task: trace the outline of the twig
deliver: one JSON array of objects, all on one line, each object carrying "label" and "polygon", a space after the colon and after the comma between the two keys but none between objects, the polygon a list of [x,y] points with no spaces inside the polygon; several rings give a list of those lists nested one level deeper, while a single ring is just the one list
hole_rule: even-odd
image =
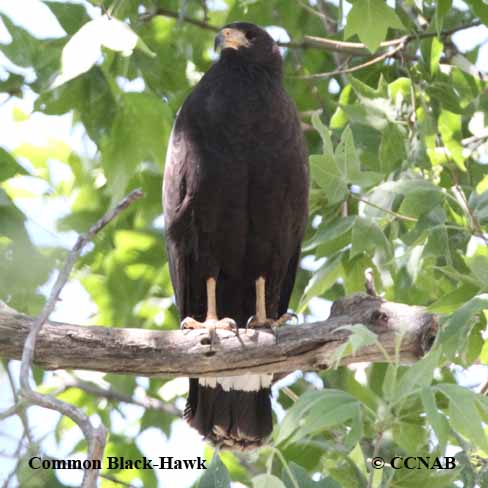
[{"label": "twig", "polygon": [[111,475],[105,473],[101,473],[99,476],[112,482],[118,484],[127,488],[137,488],[136,486],[121,480]]},{"label": "twig", "polygon": [[296,402],[299,398],[299,396],[294,393],[290,388],[286,386],[281,389],[284,394],[290,399],[294,402]]},{"label": "twig", "polygon": [[[372,456],[372,460],[376,458],[378,455],[380,451],[381,444],[383,437],[384,433],[385,432],[381,431],[376,434],[375,444]],[[375,468],[371,465],[368,480],[367,488],[372,488],[374,479]]]},{"label": "twig", "polygon": [[25,407],[24,402],[20,401],[19,401],[7,409],[6,409],[1,412],[0,413],[0,420],[3,420],[13,415],[14,415],[18,414],[19,410],[24,407]]},{"label": "twig", "polygon": [[469,219],[470,232],[477,235],[483,240],[486,245],[488,245],[488,239],[485,235],[477,218],[474,214],[470,206],[465,194],[460,185],[458,175],[456,170],[450,170],[451,174],[455,184],[452,190],[457,201],[460,206],[465,212]]},{"label": "twig", "polygon": [[389,214],[401,220],[412,222],[416,222],[419,220],[418,219],[397,213],[397,212],[384,208],[373,203],[363,198],[352,193],[349,193],[351,197],[368,205],[379,210]]},{"label": "twig", "polygon": [[[69,277],[70,273],[84,246],[95,237],[98,232],[133,202],[142,197],[143,193],[139,190],[134,190],[115,207],[107,212],[97,223],[90,228],[86,234],[79,236],[72,250],[68,255],[62,269],[59,273],[45,306],[40,314],[34,321],[24,344],[22,358],[20,376],[20,393],[22,398],[29,403],[38,405],[42,407],[57,411],[73,420],[81,429],[89,447],[88,452],[88,459],[102,459],[107,431],[103,425],[95,428],[82,410],[70,404],[48,395],[44,395],[34,391],[30,386],[29,375],[32,365],[37,337],[39,333],[55,307],[61,292]],[[82,484],[83,488],[95,487],[98,474],[98,470],[85,470]]]},{"label": "twig", "polygon": [[209,18],[208,11],[208,6],[206,2],[206,0],[200,0],[200,2],[202,5],[203,12],[204,16],[204,21],[207,22],[208,22]]},{"label": "twig", "polygon": [[24,434],[20,439],[14,454],[13,454],[12,458],[17,460],[14,467],[5,479],[2,488],[8,488],[11,481],[17,473],[21,464],[24,460],[23,456],[21,456],[23,446],[23,442],[25,435],[25,431]]},{"label": "twig", "polygon": [[[316,48],[328,51],[343,53],[354,55],[370,55],[371,53],[365,45],[366,44],[355,42],[350,42],[327,38],[305,35],[304,38],[304,47]],[[401,39],[402,38],[381,42],[379,49],[382,49],[398,45]]]},{"label": "twig", "polygon": [[[355,55],[366,55],[371,53],[364,43],[350,42],[333,39],[305,35],[303,43],[301,47],[305,48],[308,47],[317,48],[329,51],[343,52]],[[407,44],[417,39],[424,39],[438,36],[436,32],[421,32],[382,42],[379,47],[379,50],[395,46],[401,43],[406,38]],[[448,37],[457,32],[463,30],[481,25],[481,21],[475,21],[468,24],[464,24],[441,32],[439,37]]]},{"label": "twig", "polygon": [[[26,411],[25,408],[25,404],[18,407],[17,413],[22,423],[25,435],[28,440],[29,444],[33,444],[34,442],[31,434]],[[15,405],[19,405],[19,399],[17,394],[15,382],[12,374],[10,370],[10,361],[5,368],[10,386],[12,393]]]},{"label": "twig", "polygon": [[[293,41],[277,43],[282,47],[286,47],[299,49],[314,48],[357,55],[366,55],[371,53],[364,43],[349,42],[315,36],[311,36],[305,35],[302,42]],[[141,21],[148,21],[157,16],[163,16],[181,20],[206,30],[218,32],[220,28],[201,20],[184,15],[181,19],[179,13],[165,8],[158,8],[156,11],[144,13],[139,17]],[[423,39],[437,36],[437,32],[421,32],[382,42],[379,48],[380,49],[396,46],[401,43],[406,38],[408,43],[416,39]],[[481,21],[474,21],[468,24],[464,24],[441,32],[440,37],[447,37],[459,31],[474,27],[481,25]],[[315,10],[311,7],[306,6],[299,0],[299,3],[305,8],[313,10],[313,14],[323,18],[324,14]]]},{"label": "twig", "polygon": [[136,399],[128,395],[126,395],[113,389],[109,389],[101,387],[93,383],[81,380],[67,374],[61,378],[61,388],[58,394],[70,388],[77,388],[85,392],[95,396],[105,398],[108,400],[131,404],[137,405],[144,408],[163,412],[167,414],[177,416],[181,415],[182,411],[175,406],[147,396],[141,399]]},{"label": "twig", "polygon": [[162,16],[172,18],[194,25],[203,29],[212,31],[217,32],[220,30],[219,27],[214,26],[205,21],[199,20],[185,15],[181,16],[178,12],[175,12],[165,8],[160,7],[153,12],[149,12],[141,15],[139,19],[144,22],[149,21],[156,16]]},{"label": "twig", "polygon": [[364,273],[365,279],[365,286],[367,294],[374,297],[378,296],[375,288],[373,272],[371,268],[367,268]]},{"label": "twig", "polygon": [[393,57],[397,53],[405,48],[406,44],[407,37],[404,37],[402,42],[399,43],[395,48],[380,55],[366,62],[359,65],[354,66],[347,68],[343,68],[336,70],[328,72],[322,73],[318,73],[310,75],[294,76],[293,78],[297,79],[306,80],[320,80],[329,78],[333,76],[341,75],[354,72],[365,68],[371,66],[384,60]]},{"label": "twig", "polygon": [[297,3],[305,10],[313,15],[318,17],[323,20],[327,19],[326,18],[326,17],[322,12],[318,11],[309,5],[303,0],[297,0]]}]

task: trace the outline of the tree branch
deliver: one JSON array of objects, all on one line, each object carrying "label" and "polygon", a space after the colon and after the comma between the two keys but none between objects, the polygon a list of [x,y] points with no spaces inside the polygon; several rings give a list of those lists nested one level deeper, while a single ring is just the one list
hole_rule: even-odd
[{"label": "tree branch", "polygon": [[[368,49],[364,43],[350,42],[315,36],[311,36],[305,35],[302,42],[293,41],[289,42],[277,42],[281,47],[285,47],[298,49],[315,48],[333,52],[345,53],[355,55],[368,55],[372,54]],[[220,28],[204,21],[187,16],[182,16],[177,12],[164,8],[159,8],[154,11],[144,13],[139,17],[141,21],[148,21],[157,16],[162,16],[176,19],[196,26],[203,29],[218,32]],[[383,49],[396,46],[401,43],[406,39],[406,44],[416,39],[423,39],[437,36],[437,32],[421,32],[382,42],[376,54]],[[470,23],[454,27],[440,32],[440,37],[448,37],[459,31],[482,25],[481,21],[477,20]],[[327,17],[321,12],[317,11],[311,7],[306,7],[303,2],[299,1],[302,7],[313,10],[312,14],[325,18]]]},{"label": "tree branch", "polygon": [[137,399],[122,393],[112,388],[104,388],[92,382],[82,380],[71,375],[65,374],[60,379],[60,384],[56,394],[59,394],[71,388],[76,388],[94,396],[107,399],[109,401],[119,402],[136,405],[148,409],[162,412],[171,415],[181,415],[182,411],[172,404],[164,402],[152,397],[146,396]]},{"label": "tree branch", "polygon": [[404,37],[400,43],[396,45],[393,49],[377,56],[366,62],[351,67],[347,67],[332,71],[323,73],[319,73],[308,75],[297,76],[293,78],[304,80],[317,80],[326,79],[330,77],[354,72],[365,68],[392,57],[397,53],[405,48],[407,41],[407,37]]},{"label": "tree branch", "polygon": [[185,15],[181,16],[180,13],[172,11],[168,9],[164,8],[159,8],[152,12],[148,12],[141,15],[139,19],[143,21],[150,21],[153,17],[158,16],[162,16],[171,18],[191,24],[203,29],[208,30],[215,32],[219,32],[220,28],[212,25],[205,21],[199,20]]},{"label": "tree branch", "polygon": [[[45,306],[37,318],[32,319],[28,332],[22,341],[20,355],[22,359],[20,375],[20,390],[21,398],[28,404],[33,404],[56,411],[67,416],[78,425],[87,441],[89,447],[88,459],[102,459],[106,436],[106,430],[104,426],[94,427],[89,418],[82,410],[68,403],[49,395],[41,394],[33,390],[30,384],[29,375],[35,354],[36,344],[44,326],[55,307],[60,294],[69,277],[72,269],[82,250],[87,243],[94,238],[101,229],[115,218],[118,214],[143,195],[140,190],[134,190],[115,207],[107,212],[99,221],[90,228],[86,234],[79,236],[73,248],[68,255],[64,265],[59,273]],[[98,474],[98,470],[85,470],[83,479],[82,488],[90,488],[96,486],[96,481]],[[9,311],[8,307],[0,307],[0,309]]]},{"label": "tree branch", "polygon": [[[84,369],[115,373],[148,376],[201,376],[234,375],[249,373],[286,373],[296,370],[318,370],[327,368],[333,363],[335,350],[346,342],[349,332],[334,330],[340,326],[361,323],[372,329],[387,352],[394,353],[396,333],[405,330],[401,350],[402,362],[413,362],[423,355],[430,347],[437,331],[437,319],[423,308],[390,302],[365,294],[357,294],[335,302],[330,317],[325,321],[294,326],[286,326],[278,330],[276,337],[268,331],[241,330],[239,337],[228,331],[219,331],[214,344],[210,344],[205,330],[170,331],[82,326],[47,321],[38,337],[34,362],[45,369]],[[0,310],[0,356],[15,359],[21,358],[23,342],[34,322],[32,317]],[[368,346],[352,357],[343,357],[341,364],[366,361],[385,361],[383,353],[374,346]]]}]

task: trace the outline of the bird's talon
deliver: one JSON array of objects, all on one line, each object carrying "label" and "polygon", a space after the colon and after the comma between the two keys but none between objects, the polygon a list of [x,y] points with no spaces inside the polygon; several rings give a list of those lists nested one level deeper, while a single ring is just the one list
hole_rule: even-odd
[{"label": "bird's talon", "polygon": [[289,312],[291,313],[286,314],[290,316],[290,319],[294,319],[297,325],[299,320],[298,314],[297,314],[293,312]]},{"label": "bird's talon", "polygon": [[251,315],[253,316],[250,316],[246,323],[246,330],[251,326],[252,322],[254,322],[256,319],[255,315]]}]

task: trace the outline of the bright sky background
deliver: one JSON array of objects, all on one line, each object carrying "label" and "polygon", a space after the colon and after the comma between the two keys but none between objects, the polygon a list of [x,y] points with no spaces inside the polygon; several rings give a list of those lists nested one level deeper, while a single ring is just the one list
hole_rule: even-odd
[{"label": "bright sky background", "polygon": [[[77,152],[83,154],[93,154],[95,148],[79,125],[73,128],[71,115],[55,116],[48,117],[39,113],[32,113],[35,95],[27,90],[23,99],[13,98],[5,102],[0,99],[0,145],[11,151],[25,141],[44,146],[51,138],[64,141]],[[26,198],[16,202],[29,219],[27,225],[31,237],[38,245],[53,244],[72,247],[77,234],[57,232],[55,222],[69,207],[69,202],[62,199],[42,201]],[[185,458],[195,457],[203,454],[204,444],[197,433],[179,420],[173,423],[172,434],[169,440],[156,428],[148,429],[139,436],[137,443],[142,452],[149,457],[169,455]],[[0,13],[6,14],[17,24],[25,28],[38,38],[63,37],[65,33],[47,7],[38,0],[0,0]],[[61,447],[57,446],[53,435],[48,435],[54,428],[59,417],[57,413],[33,406],[29,411],[30,424],[35,438],[40,439],[47,435],[43,443],[46,454],[60,458],[78,442],[81,436],[76,428],[64,435]],[[56,320],[79,323],[87,322],[95,307],[84,288],[74,279],[63,289],[62,300],[51,318]],[[17,459],[3,455],[14,451],[21,426],[18,417],[11,417],[2,423],[2,432],[13,437],[0,439],[0,480],[14,468]],[[116,432],[135,437],[138,431],[137,422],[143,412],[142,407],[122,405],[126,419],[116,412],[112,412]],[[179,487],[190,486],[201,473],[196,471],[168,471],[157,471],[161,487]],[[480,42],[488,40],[488,28],[479,27],[457,33],[453,38],[462,50],[469,50]],[[486,375],[486,368],[474,367],[463,373],[463,384],[476,387]],[[12,397],[4,374],[0,379],[0,410],[12,404]],[[19,184],[36,194],[42,193],[45,184],[31,177],[23,177]],[[82,474],[69,471],[57,471],[62,483],[78,486]],[[4,76],[6,66],[11,71],[33,76],[33,72],[15,67],[0,53],[0,78]],[[481,69],[488,70],[488,43],[481,49],[477,65]],[[316,300],[312,305],[312,314],[324,317],[327,313],[324,300]],[[20,109],[30,115],[25,122],[14,122],[12,115],[13,109]],[[10,42],[10,37],[0,20],[0,43]],[[171,383],[176,392],[187,386],[180,379]],[[99,16],[99,9],[85,3],[91,16]],[[84,377],[96,382],[102,375],[95,373],[86,373]],[[283,31],[278,28],[269,29],[274,36],[283,38]],[[54,277],[43,288],[46,292],[50,290]],[[163,394],[171,395],[171,388],[167,387]],[[140,378],[140,386],[147,380]],[[22,160],[28,168],[30,163]],[[17,366],[13,372],[17,375]],[[51,372],[49,378],[54,379]]]}]

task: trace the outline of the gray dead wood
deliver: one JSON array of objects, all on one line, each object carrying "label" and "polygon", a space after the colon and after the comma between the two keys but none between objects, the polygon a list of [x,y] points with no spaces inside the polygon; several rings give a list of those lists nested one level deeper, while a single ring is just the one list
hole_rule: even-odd
[{"label": "gray dead wood", "polygon": [[[379,297],[361,293],[334,302],[329,319],[320,322],[285,326],[278,330],[276,338],[269,331],[241,330],[238,338],[233,332],[219,331],[213,344],[209,344],[208,335],[204,330],[166,331],[74,325],[49,321],[45,323],[37,339],[34,363],[47,370],[64,369],[80,369],[145,376],[198,376],[235,375],[250,372],[285,373],[297,370],[307,371],[325,369],[332,364],[335,352],[347,339],[349,332],[344,330],[334,331],[337,327],[362,323],[376,333],[384,349],[393,357],[396,334],[404,333],[399,356],[404,363],[413,362],[423,356],[433,343],[438,327],[436,318],[422,307],[388,302]],[[7,309],[0,309],[0,357],[20,360],[24,342],[34,319]],[[385,361],[384,355],[375,344],[359,350],[355,356],[345,356],[340,364],[368,361]]]}]

